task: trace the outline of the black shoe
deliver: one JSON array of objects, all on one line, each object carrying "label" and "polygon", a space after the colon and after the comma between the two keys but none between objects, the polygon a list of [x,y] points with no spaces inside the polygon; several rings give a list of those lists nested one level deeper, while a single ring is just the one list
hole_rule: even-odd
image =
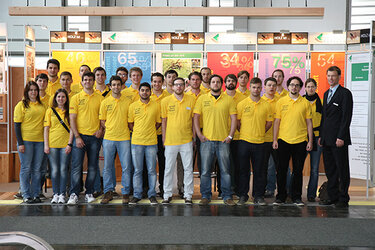
[{"label": "black shoe", "polygon": [[48,198],[42,193],[41,194],[40,192],[39,197],[41,200],[45,200]]},{"label": "black shoe", "polygon": [[330,200],[322,200],[319,202],[319,206],[320,205],[326,206],[335,205],[336,202],[334,202]]},{"label": "black shoe", "polygon": [[98,192],[96,190],[93,194],[93,197],[96,198],[103,194],[103,192],[102,191]]},{"label": "black shoe", "polygon": [[131,201],[128,203],[131,205],[136,205],[141,199],[134,197],[133,197]]},{"label": "black shoe", "polygon": [[273,203],[274,206],[281,206],[285,204],[285,201],[283,201],[280,199],[276,199]]},{"label": "black shoe", "polygon": [[240,196],[239,200],[237,204],[238,205],[245,205],[246,201],[247,203],[248,198],[244,196]]},{"label": "black shoe", "polygon": [[35,201],[31,198],[27,198],[23,200],[24,203],[29,204],[33,204],[34,202]]},{"label": "black shoe", "polygon": [[35,197],[33,200],[33,203],[42,203],[42,201],[39,197]]},{"label": "black shoe", "polygon": [[185,198],[185,204],[188,205],[192,205],[193,203],[191,198]]},{"label": "black shoe", "polygon": [[169,197],[166,201],[165,198],[162,202],[163,205],[169,205],[172,200],[172,197]]},{"label": "black shoe", "polygon": [[264,197],[267,198],[273,198],[274,196],[274,192],[269,190],[266,190],[264,194]]},{"label": "black shoe", "polygon": [[13,196],[15,199],[23,199],[21,192],[19,192],[17,193]]},{"label": "black shoe", "polygon": [[117,192],[113,191],[112,193],[113,197],[119,197],[120,196]]},{"label": "black shoe", "polygon": [[304,206],[304,204],[301,199],[297,199],[293,201],[293,204],[297,206]]},{"label": "black shoe", "polygon": [[263,197],[257,197],[259,198],[254,198],[254,203],[255,205],[266,206],[267,204],[264,199]]},{"label": "black shoe", "polygon": [[338,201],[335,205],[335,208],[348,208],[349,206],[348,202],[339,201],[339,203]]},{"label": "black shoe", "polygon": [[308,201],[311,202],[316,202],[315,198],[313,197],[308,197]]},{"label": "black shoe", "polygon": [[149,198],[150,204],[153,205],[158,205],[159,204],[155,196],[153,196]]}]

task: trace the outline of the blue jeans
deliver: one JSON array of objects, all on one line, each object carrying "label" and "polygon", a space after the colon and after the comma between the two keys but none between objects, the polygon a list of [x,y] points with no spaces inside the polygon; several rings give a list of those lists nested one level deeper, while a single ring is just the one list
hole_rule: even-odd
[{"label": "blue jeans", "polygon": [[113,181],[116,181],[116,176],[113,176],[113,172],[115,169],[115,156],[117,150],[122,168],[122,175],[121,182],[123,187],[121,190],[122,194],[129,194],[130,190],[131,178],[132,161],[131,156],[131,147],[130,140],[122,141],[113,141],[104,139],[103,142],[104,164],[103,175],[103,179],[104,193],[115,190],[113,186]]},{"label": "blue jeans", "polygon": [[41,184],[41,169],[44,152],[43,150],[44,146],[44,142],[36,142],[24,141],[25,150],[24,154],[19,152],[19,156],[21,165],[20,174],[20,186],[22,195],[24,199],[30,198],[39,197],[40,190]]},{"label": "blue jeans", "polygon": [[100,145],[100,140],[94,136],[86,135],[80,135],[86,145],[82,148],[76,148],[76,142],[75,138],[73,142],[72,157],[71,180],[71,187],[70,194],[74,193],[78,196],[80,192],[80,177],[83,165],[84,156],[85,152],[87,153],[88,163],[88,171],[85,182],[86,194],[92,194],[94,190],[94,186],[95,176],[98,168],[98,164]]},{"label": "blue jeans", "polygon": [[157,144],[153,145],[141,145],[131,144],[131,148],[132,160],[134,168],[133,183],[134,193],[134,197],[140,199],[142,198],[143,186],[142,173],[143,175],[143,162],[145,157],[146,161],[148,175],[148,185],[149,183],[148,196],[149,198],[157,195],[155,189],[157,176],[156,171]]},{"label": "blue jeans", "polygon": [[[310,198],[315,198],[316,196],[318,182],[319,174],[319,168],[320,158],[322,151],[322,147],[320,147],[317,143],[317,150],[308,152],[310,155],[310,176],[307,193],[307,197]],[[316,144],[319,138],[317,138],[319,137],[315,138],[316,142]]]},{"label": "blue jeans", "polygon": [[53,193],[56,194],[61,194],[65,195],[66,191],[66,183],[68,172],[68,166],[71,159],[71,153],[67,154],[65,152],[65,148],[50,148],[49,160],[50,162],[51,170],[51,174]]},{"label": "blue jeans", "polygon": [[214,154],[216,154],[221,176],[221,187],[220,187],[222,194],[224,200],[231,199],[232,197],[231,185],[230,166],[230,144],[224,143],[220,141],[207,141],[201,143],[200,149],[201,157],[201,176],[200,191],[203,198],[211,199],[212,194],[211,173],[211,169],[212,163],[214,159]]}]

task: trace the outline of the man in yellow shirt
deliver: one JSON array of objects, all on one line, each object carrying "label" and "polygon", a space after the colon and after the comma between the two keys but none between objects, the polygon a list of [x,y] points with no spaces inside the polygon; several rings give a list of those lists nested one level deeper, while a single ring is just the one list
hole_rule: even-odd
[{"label": "man in yellow shirt", "polygon": [[288,93],[288,91],[284,89],[283,85],[284,79],[284,74],[283,70],[279,69],[273,70],[272,77],[276,79],[277,83],[275,95],[280,98],[286,96]]},{"label": "man in yellow shirt", "polygon": [[49,80],[48,81],[48,86],[46,92],[48,94],[51,96],[53,96],[57,90],[61,88],[61,85],[59,80],[58,73],[60,69],[60,64],[58,60],[54,59],[49,59],[47,62],[47,71]]},{"label": "man in yellow shirt", "polygon": [[[62,86],[62,88],[66,90],[68,94],[69,100],[70,101],[73,96],[79,92],[76,92],[71,89],[72,80],[72,76],[70,72],[66,71],[65,71],[60,74],[60,82]],[[52,106],[54,96],[51,96],[49,102],[49,106]]]},{"label": "man in yellow shirt", "polygon": [[106,76],[106,72],[104,68],[100,67],[96,67],[93,71],[93,72],[95,76],[95,81],[94,90],[100,94],[105,98],[111,95],[111,91],[109,87],[105,84]]},{"label": "man in yellow shirt", "polygon": [[116,71],[116,75],[120,77],[122,81],[123,85],[122,84],[122,89],[125,89],[126,87],[126,82],[128,79],[128,74],[129,74],[128,70],[124,67],[120,66],[122,67],[118,67]]},{"label": "man in yellow shirt", "polygon": [[247,86],[249,81],[250,75],[248,71],[244,70],[241,70],[237,75],[239,86],[238,84],[237,92],[239,92],[246,96],[246,97],[250,96],[250,92]]},{"label": "man in yellow shirt", "polygon": [[254,204],[261,205],[266,205],[264,198],[264,190],[266,179],[266,171],[263,166],[264,160],[264,149],[265,133],[269,130],[272,125],[273,117],[273,113],[270,104],[259,96],[262,89],[262,80],[256,77],[251,79],[250,84],[250,96],[242,101],[237,106],[237,112],[238,126],[240,130],[240,142],[238,147],[239,169],[240,173],[239,174],[238,193],[240,198],[238,204],[243,205],[249,199],[250,165],[250,161],[251,159],[253,174],[253,182],[252,195],[254,198]]},{"label": "man in yellow shirt", "polygon": [[155,188],[157,175],[156,174],[157,139],[156,131],[161,126],[160,106],[155,102],[150,100],[151,92],[151,86],[147,83],[142,83],[139,87],[139,92],[140,100],[133,102],[129,108],[128,117],[129,129],[132,131],[131,146],[132,159],[134,167],[133,183],[134,193],[133,198],[129,204],[135,204],[142,199],[143,183],[142,176],[143,172],[144,158],[145,158],[147,167],[149,188],[148,191],[148,195],[151,205],[157,204]]},{"label": "man in yellow shirt", "polygon": [[212,74],[212,70],[208,67],[203,67],[200,72],[202,76],[202,83],[200,87],[201,90],[205,93],[209,93],[210,91],[210,78]]},{"label": "man in yellow shirt", "polygon": [[67,204],[77,204],[81,186],[80,184],[81,176],[81,171],[85,152],[87,152],[88,162],[88,171],[85,184],[86,190],[85,200],[89,203],[95,201],[95,198],[93,197],[95,177],[98,170],[99,151],[101,146],[101,140],[104,130],[102,126],[101,128],[99,117],[99,110],[103,97],[99,94],[95,92],[93,88],[95,76],[91,71],[83,74],[82,79],[84,90],[73,96],[70,102],[70,126],[75,138],[73,143],[72,156],[71,179],[71,195]]},{"label": "man in yellow shirt", "polygon": [[132,169],[131,158],[130,133],[127,122],[128,112],[130,100],[121,95],[122,85],[122,79],[118,76],[112,76],[110,80],[111,92],[109,97],[102,101],[100,108],[99,118],[102,126],[105,128],[105,132],[103,142],[104,163],[103,176],[103,186],[104,196],[100,204],[106,204],[113,199],[113,193],[115,190],[113,184],[116,180],[115,169],[115,156],[117,151],[122,168],[122,176],[121,180],[122,186],[123,204],[128,204],[131,181],[131,173]]},{"label": "man in yellow shirt", "polygon": [[[223,81],[222,77],[218,75],[212,75],[210,79],[210,93],[201,96],[197,101],[194,110],[194,128],[201,142],[201,165],[202,171],[201,178],[200,191],[202,195],[201,205],[208,205],[211,199],[212,194],[211,189],[211,167],[215,154],[217,157],[221,175],[221,189],[225,205],[235,205],[232,198],[230,168],[230,143],[233,138],[236,128],[237,117],[235,104],[232,98],[226,95],[221,92]],[[203,131],[200,130],[201,126],[200,121],[202,115],[202,123]],[[231,126],[228,126],[228,119],[231,119]]]},{"label": "man in yellow shirt", "polygon": [[304,206],[301,198],[302,192],[303,178],[302,173],[307,152],[312,150],[313,134],[311,105],[306,99],[298,94],[303,85],[302,80],[296,76],[288,79],[287,86],[289,90],[289,94],[278,101],[276,105],[276,111],[274,123],[273,148],[276,149],[279,156],[279,162],[276,167],[277,173],[277,189],[278,191],[275,202],[273,204],[278,206],[284,204],[287,197],[286,182],[287,172],[290,158],[292,157],[293,169],[293,174],[291,190],[291,196],[293,203],[297,206]]},{"label": "man in yellow shirt", "polygon": [[192,120],[195,101],[194,97],[188,95],[184,95],[185,83],[184,78],[175,78],[173,85],[174,94],[163,99],[161,103],[162,123],[162,133],[165,150],[166,162],[164,180],[164,197],[163,204],[169,204],[172,198],[173,173],[174,173],[177,154],[180,153],[184,172],[184,193],[185,203],[189,205],[192,204],[192,196],[194,191],[193,170],[193,124]]},{"label": "man in yellow shirt", "polygon": [[136,102],[134,101],[139,100],[139,94],[138,92],[139,88],[143,75],[141,68],[137,67],[132,67],[129,72],[130,78],[132,82],[131,86],[122,90],[122,95],[123,95],[131,100],[131,102]]},{"label": "man in yellow shirt", "polygon": [[[81,65],[79,69],[79,73],[80,79],[82,79],[82,75],[87,72],[91,72],[91,68],[87,65],[83,64],[84,65]],[[72,84],[71,88],[72,90],[73,91],[77,93],[81,91],[83,88],[82,82],[80,81],[81,82]]]},{"label": "man in yellow shirt", "polygon": [[178,77],[178,73],[174,70],[169,70],[164,73],[165,81],[165,87],[169,94],[173,94],[173,81]]}]

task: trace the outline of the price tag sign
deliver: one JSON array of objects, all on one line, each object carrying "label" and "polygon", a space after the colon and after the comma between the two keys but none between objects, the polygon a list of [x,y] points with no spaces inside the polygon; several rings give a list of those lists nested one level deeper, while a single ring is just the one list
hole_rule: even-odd
[{"label": "price tag sign", "polygon": [[[264,52],[259,54],[259,77],[263,82],[266,78],[271,77],[272,72],[276,69],[280,69],[283,70],[285,76],[283,86],[286,90],[286,82],[290,77],[295,76],[300,77],[304,82],[306,79],[306,53],[302,52],[293,52],[289,53],[277,52]],[[304,87],[300,90],[300,94],[305,94]]]},{"label": "price tag sign", "polygon": [[345,52],[311,52],[311,78],[314,78],[316,80],[318,85],[317,92],[322,99],[325,91],[329,90],[329,85],[327,81],[326,74],[327,69],[332,66],[338,66],[341,70],[341,74],[340,85],[344,87],[345,65]]},{"label": "price tag sign", "polygon": [[[124,67],[129,70],[133,67],[137,67],[141,68],[143,72],[143,76],[141,82],[150,82],[151,74],[151,52],[129,52],[124,51],[124,52],[104,52],[105,68],[107,73],[107,77],[106,82],[108,83],[111,76],[116,75],[116,71],[118,67]],[[131,84],[130,75],[126,83],[126,86],[130,86]]]}]

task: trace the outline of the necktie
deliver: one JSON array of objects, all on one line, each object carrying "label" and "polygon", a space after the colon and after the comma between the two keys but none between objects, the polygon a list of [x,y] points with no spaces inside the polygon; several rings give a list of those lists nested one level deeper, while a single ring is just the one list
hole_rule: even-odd
[{"label": "necktie", "polygon": [[329,89],[329,91],[327,99],[327,105],[329,103],[332,97],[333,93],[332,89]]}]

